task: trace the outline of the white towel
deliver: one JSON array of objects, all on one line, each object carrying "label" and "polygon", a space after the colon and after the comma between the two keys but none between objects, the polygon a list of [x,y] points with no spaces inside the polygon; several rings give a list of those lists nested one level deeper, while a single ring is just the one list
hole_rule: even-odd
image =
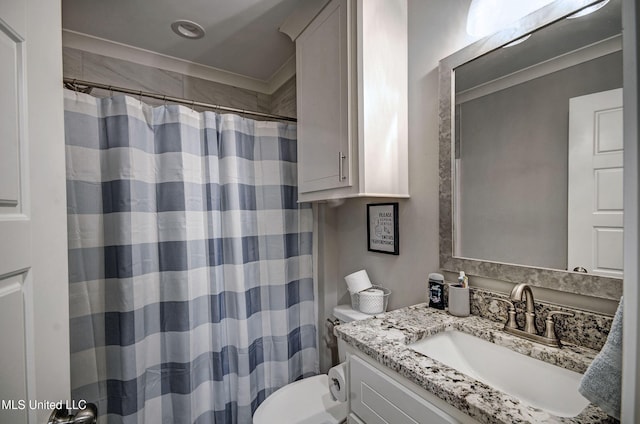
[{"label": "white towel", "polygon": [[605,344],[600,352],[594,359],[581,379],[579,387],[579,392],[586,398],[593,403],[598,406],[609,415],[618,419],[620,418],[621,394],[621,373],[622,351],[622,297],[620,303],[616,312]]}]

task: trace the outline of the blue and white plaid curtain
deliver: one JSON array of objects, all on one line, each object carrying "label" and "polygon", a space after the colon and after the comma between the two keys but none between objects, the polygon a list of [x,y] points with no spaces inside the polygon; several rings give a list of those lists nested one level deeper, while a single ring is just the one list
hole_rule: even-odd
[{"label": "blue and white plaid curtain", "polygon": [[296,125],[258,121],[210,112],[199,113],[178,105],[152,107],[125,95],[102,99],[65,90],[65,107],[70,288],[72,397],[97,403],[102,423],[250,423],[253,410],[273,391],[290,382],[318,372],[312,263],[312,219],[310,206],[297,204]]}]

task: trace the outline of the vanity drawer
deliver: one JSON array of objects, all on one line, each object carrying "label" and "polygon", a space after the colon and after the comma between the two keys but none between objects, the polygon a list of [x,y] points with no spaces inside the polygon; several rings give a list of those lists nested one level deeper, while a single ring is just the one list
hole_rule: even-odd
[{"label": "vanity drawer", "polygon": [[350,367],[350,394],[351,410],[366,424],[449,424],[460,423],[457,419],[449,415],[371,365],[352,354],[349,361]]}]

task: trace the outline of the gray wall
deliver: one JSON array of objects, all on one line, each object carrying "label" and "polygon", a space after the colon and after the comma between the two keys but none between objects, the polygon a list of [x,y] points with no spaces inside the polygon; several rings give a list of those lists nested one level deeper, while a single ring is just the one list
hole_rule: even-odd
[{"label": "gray wall", "polygon": [[463,103],[460,107],[459,139],[462,195],[460,205],[460,249],[457,253],[464,257],[566,270],[567,262],[568,132],[569,98],[622,87],[622,53],[618,52]]}]

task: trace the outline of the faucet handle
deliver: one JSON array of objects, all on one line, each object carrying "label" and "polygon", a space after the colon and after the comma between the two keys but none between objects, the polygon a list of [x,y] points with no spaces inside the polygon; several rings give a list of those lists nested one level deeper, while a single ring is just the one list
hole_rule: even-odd
[{"label": "faucet handle", "polygon": [[575,316],[575,314],[573,313],[556,310],[548,312],[545,322],[545,332],[544,336],[548,338],[552,338],[557,339],[555,332],[555,324],[553,318],[554,315]]},{"label": "faucet handle", "polygon": [[516,329],[518,328],[516,320],[516,311],[514,303],[512,301],[505,299],[491,296],[491,299],[501,301],[506,303],[509,305],[508,316],[507,320],[505,324],[505,328],[512,328]]},{"label": "faucet handle", "polygon": [[507,303],[510,307],[510,309],[514,309],[515,311],[515,306],[513,302],[507,299],[500,298],[498,297],[491,296],[489,297],[493,300],[501,301]]}]

